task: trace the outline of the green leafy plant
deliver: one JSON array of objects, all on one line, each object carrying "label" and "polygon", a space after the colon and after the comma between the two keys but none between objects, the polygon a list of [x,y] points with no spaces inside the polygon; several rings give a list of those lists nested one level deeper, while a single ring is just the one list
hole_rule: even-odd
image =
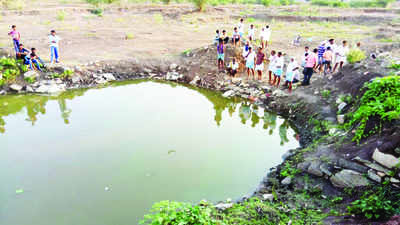
[{"label": "green leafy plant", "polygon": [[400,62],[392,62],[392,64],[388,67],[391,68],[389,69],[400,70]]},{"label": "green leafy plant", "polygon": [[91,11],[89,12],[100,17],[103,16],[103,9],[98,7],[96,8],[88,10]]},{"label": "green leafy plant", "polygon": [[49,76],[54,79],[58,78],[63,79],[67,79],[71,77],[74,73],[72,70],[64,70],[64,72],[62,73],[54,73]]},{"label": "green leafy plant", "polygon": [[354,48],[350,50],[347,56],[347,61],[351,64],[357,63],[365,59],[366,57],[365,52],[361,50],[358,48]]},{"label": "green leafy plant", "polygon": [[329,90],[323,90],[322,93],[322,97],[327,99],[328,98],[330,97],[331,93],[331,91]]},{"label": "green leafy plant", "polygon": [[261,0],[261,4],[262,4],[267,7],[272,5],[273,1],[274,0]]},{"label": "green leafy plant", "polygon": [[[359,142],[363,138],[377,132],[382,126],[382,122],[389,121],[400,118],[400,76],[389,76],[381,78],[377,78],[373,81],[365,85],[366,91],[362,97],[357,111],[350,115],[351,119],[344,127],[349,128],[355,124],[358,124],[353,141]],[[365,131],[367,123],[371,117],[377,120],[377,125],[373,129],[369,129],[367,134]]]},{"label": "green leafy plant", "polygon": [[300,170],[292,166],[291,162],[287,161],[289,162],[286,162],[283,168],[281,169],[280,174],[281,176],[286,177],[293,177],[300,172],[301,172]]},{"label": "green leafy plant", "polygon": [[22,73],[27,71],[27,69],[25,65],[23,65],[22,61],[17,61],[16,59],[12,58],[0,58],[0,73],[2,78],[1,79],[0,86],[15,81],[16,77],[20,75]]},{"label": "green leafy plant", "polygon": [[348,211],[355,214],[362,215],[369,219],[387,218],[391,216],[399,210],[400,206],[400,193],[395,194],[390,188],[390,186],[387,181],[384,185],[365,192],[360,198],[360,199],[355,201],[350,204],[352,205],[348,207]]},{"label": "green leafy plant", "polygon": [[119,0],[86,0],[87,3],[92,4],[96,6],[100,5],[101,4],[109,4],[117,2]]},{"label": "green leafy plant", "polygon": [[155,203],[150,211],[151,213],[144,216],[144,220],[141,221],[140,224],[152,224],[156,225],[177,224],[215,224],[215,220],[210,216],[215,210],[207,205],[196,205],[194,206],[189,203],[185,203],[169,201],[160,201],[162,202]]},{"label": "green leafy plant", "polygon": [[34,77],[25,77],[24,80],[30,84],[34,83],[36,80],[36,78]]}]

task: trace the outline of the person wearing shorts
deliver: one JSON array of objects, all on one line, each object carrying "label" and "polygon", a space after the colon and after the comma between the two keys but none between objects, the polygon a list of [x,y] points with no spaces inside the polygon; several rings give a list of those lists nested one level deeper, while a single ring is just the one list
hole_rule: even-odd
[{"label": "person wearing shorts", "polygon": [[17,55],[18,51],[20,42],[20,34],[16,29],[16,25],[13,25],[11,26],[12,30],[7,34],[12,37],[14,49]]},{"label": "person wearing shorts", "polygon": [[321,73],[322,72],[323,66],[323,54],[325,53],[326,49],[325,44],[326,46],[326,42],[324,40],[320,45],[319,47],[318,45],[318,64],[317,69],[319,69]]},{"label": "person wearing shorts", "polygon": [[237,45],[239,45],[240,48],[240,39],[241,37],[237,29],[237,27],[235,27],[234,30],[232,38],[232,42],[236,48]]},{"label": "person wearing shorts", "polygon": [[330,47],[329,45],[323,55],[323,59],[324,61],[323,63],[328,71],[327,70],[326,72],[324,67],[324,72],[327,73],[329,72],[330,73],[332,69],[331,65],[332,65],[333,52],[332,51]]},{"label": "person wearing shorts", "polygon": [[349,49],[347,45],[347,41],[343,41],[342,44],[342,46],[338,47],[336,53],[336,60],[335,65],[333,71],[334,73],[339,65],[340,70],[347,61],[347,55],[349,51]]},{"label": "person wearing shorts", "polygon": [[224,68],[224,54],[225,50],[224,41],[220,39],[219,42],[218,46],[217,47],[217,60],[218,68],[219,70],[223,70]]},{"label": "person wearing shorts", "polygon": [[246,58],[246,66],[247,70],[248,78],[250,78],[250,74],[251,72],[253,77],[255,76],[254,65],[255,60],[256,56],[256,55],[252,49],[253,48],[249,47],[249,52]]},{"label": "person wearing shorts", "polygon": [[292,89],[292,86],[294,78],[298,76],[297,75],[299,72],[299,67],[294,57],[291,57],[290,61],[287,67],[286,74],[286,80],[285,85],[288,86],[289,91],[293,90]]},{"label": "person wearing shorts", "polygon": [[284,57],[282,56],[282,52],[278,52],[276,59],[275,68],[274,78],[273,85],[277,85],[275,86],[279,87],[281,76],[283,71],[284,61]]},{"label": "person wearing shorts", "polygon": [[251,42],[255,40],[255,29],[253,24],[251,24],[249,29],[248,32],[248,38],[250,41]]},{"label": "person wearing shorts", "polygon": [[264,69],[264,63],[263,63],[265,59],[265,55],[262,50],[262,47],[259,47],[258,50],[256,57],[256,64],[255,69],[257,72],[258,76],[258,80],[261,80],[262,78],[262,73]]},{"label": "person wearing shorts", "polygon": [[228,66],[228,74],[232,76],[233,77],[235,77],[236,73],[237,74],[239,66],[239,64],[236,59],[237,58],[233,58],[233,59]]},{"label": "person wearing shorts", "polygon": [[241,18],[239,23],[237,27],[238,27],[238,31],[241,37],[243,37],[244,33],[244,20],[245,19]]},{"label": "person wearing shorts", "polygon": [[276,57],[276,53],[273,49],[271,52],[271,54],[268,60],[269,62],[268,71],[269,69],[269,83],[271,83],[272,79],[272,74],[274,74],[275,70],[275,63],[276,59],[277,55]]}]

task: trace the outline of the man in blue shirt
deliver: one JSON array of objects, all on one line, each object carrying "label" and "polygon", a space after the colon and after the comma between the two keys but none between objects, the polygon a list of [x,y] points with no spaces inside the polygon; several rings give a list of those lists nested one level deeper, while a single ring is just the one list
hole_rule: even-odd
[{"label": "man in blue shirt", "polygon": [[17,60],[23,60],[25,65],[28,65],[29,63],[29,59],[27,58],[29,53],[29,51],[28,50],[24,48],[23,44],[19,44],[19,47],[17,52],[16,55]]},{"label": "man in blue shirt", "polygon": [[317,69],[319,69],[321,73],[322,72],[324,60],[323,61],[323,56],[326,50],[326,46],[325,48],[326,43],[325,41],[321,43],[319,47],[318,45],[318,64]]}]

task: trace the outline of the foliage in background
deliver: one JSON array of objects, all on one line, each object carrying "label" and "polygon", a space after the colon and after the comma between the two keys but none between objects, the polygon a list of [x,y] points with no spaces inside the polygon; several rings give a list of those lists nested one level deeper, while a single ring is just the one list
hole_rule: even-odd
[{"label": "foliage in background", "polygon": [[71,76],[75,73],[71,70],[66,70],[62,73],[54,73],[50,76],[54,79],[57,78],[63,79],[67,79],[71,78]]},{"label": "foliage in background", "polygon": [[0,0],[0,6],[3,8],[13,10],[20,10],[24,8],[25,6],[25,1],[23,0]]},{"label": "foliage in background", "polygon": [[365,52],[361,50],[358,48],[352,48],[348,53],[347,57],[347,61],[351,64],[357,63],[365,59],[366,57]]},{"label": "foliage in background", "polygon": [[101,4],[109,4],[114,3],[120,1],[118,0],[86,0],[87,3],[92,4],[96,6],[100,5]]},{"label": "foliage in background", "polygon": [[222,212],[217,210],[214,206],[203,202],[194,206],[188,203],[164,201],[154,204],[151,211],[151,214],[145,215],[144,219],[141,224],[163,225],[170,224],[190,225],[199,224],[205,225],[224,224],[242,224],[265,225],[288,224],[290,220],[292,225],[314,224],[318,224],[326,215],[320,211],[306,208],[302,208],[288,209],[288,206],[280,203],[274,203],[267,201],[262,201],[256,198],[251,198],[251,199],[238,203],[232,205],[232,207]]},{"label": "foliage in background", "polygon": [[383,186],[379,186],[371,190],[366,191],[360,198],[360,199],[353,202],[351,204],[348,208],[349,212],[354,214],[361,215],[369,219],[375,219],[388,218],[395,214],[400,214],[400,194],[398,191],[397,193],[390,189],[390,185],[387,181]]},{"label": "foliage in background", "polygon": [[[346,125],[347,129],[358,123],[353,140],[359,142],[363,138],[380,130],[383,122],[392,120],[400,118],[400,76],[388,76],[381,78],[377,78],[373,81],[369,83],[366,83],[365,87],[367,90],[364,94],[361,99],[360,105],[355,113],[351,115],[351,120]],[[374,128],[367,131],[366,126],[370,119],[377,120]]]},{"label": "foliage in background", "polygon": [[207,5],[207,1],[209,0],[192,0],[194,4],[197,8],[199,11],[204,11]]},{"label": "foliage in background", "polygon": [[341,8],[348,7],[358,8],[369,7],[380,7],[385,8],[391,3],[396,1],[394,0],[351,0],[346,2],[341,0],[311,0],[311,4],[314,5],[322,6],[335,7],[343,7]]},{"label": "foliage in background", "polygon": [[18,75],[27,71],[27,66],[23,65],[22,61],[17,61],[16,59],[12,58],[1,58],[0,61],[0,75],[1,73],[0,80],[0,86],[4,85],[4,84],[15,81]]},{"label": "foliage in background", "polygon": [[282,169],[281,168],[280,174],[281,176],[286,177],[290,177],[292,178],[301,171],[294,166],[293,167],[289,161],[287,161]]},{"label": "foliage in background", "polygon": [[66,16],[67,16],[67,13],[65,11],[61,10],[62,11],[58,11],[56,17],[57,20],[60,21],[64,21]]}]

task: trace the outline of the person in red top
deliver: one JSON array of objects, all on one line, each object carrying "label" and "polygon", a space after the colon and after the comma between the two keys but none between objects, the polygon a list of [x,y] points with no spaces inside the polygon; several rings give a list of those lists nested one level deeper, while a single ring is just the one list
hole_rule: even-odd
[{"label": "person in red top", "polygon": [[262,47],[259,47],[258,50],[256,57],[256,64],[255,69],[257,72],[258,76],[258,80],[261,80],[262,78],[262,73],[264,69],[264,63],[263,63],[265,59],[265,55],[262,51]]}]

